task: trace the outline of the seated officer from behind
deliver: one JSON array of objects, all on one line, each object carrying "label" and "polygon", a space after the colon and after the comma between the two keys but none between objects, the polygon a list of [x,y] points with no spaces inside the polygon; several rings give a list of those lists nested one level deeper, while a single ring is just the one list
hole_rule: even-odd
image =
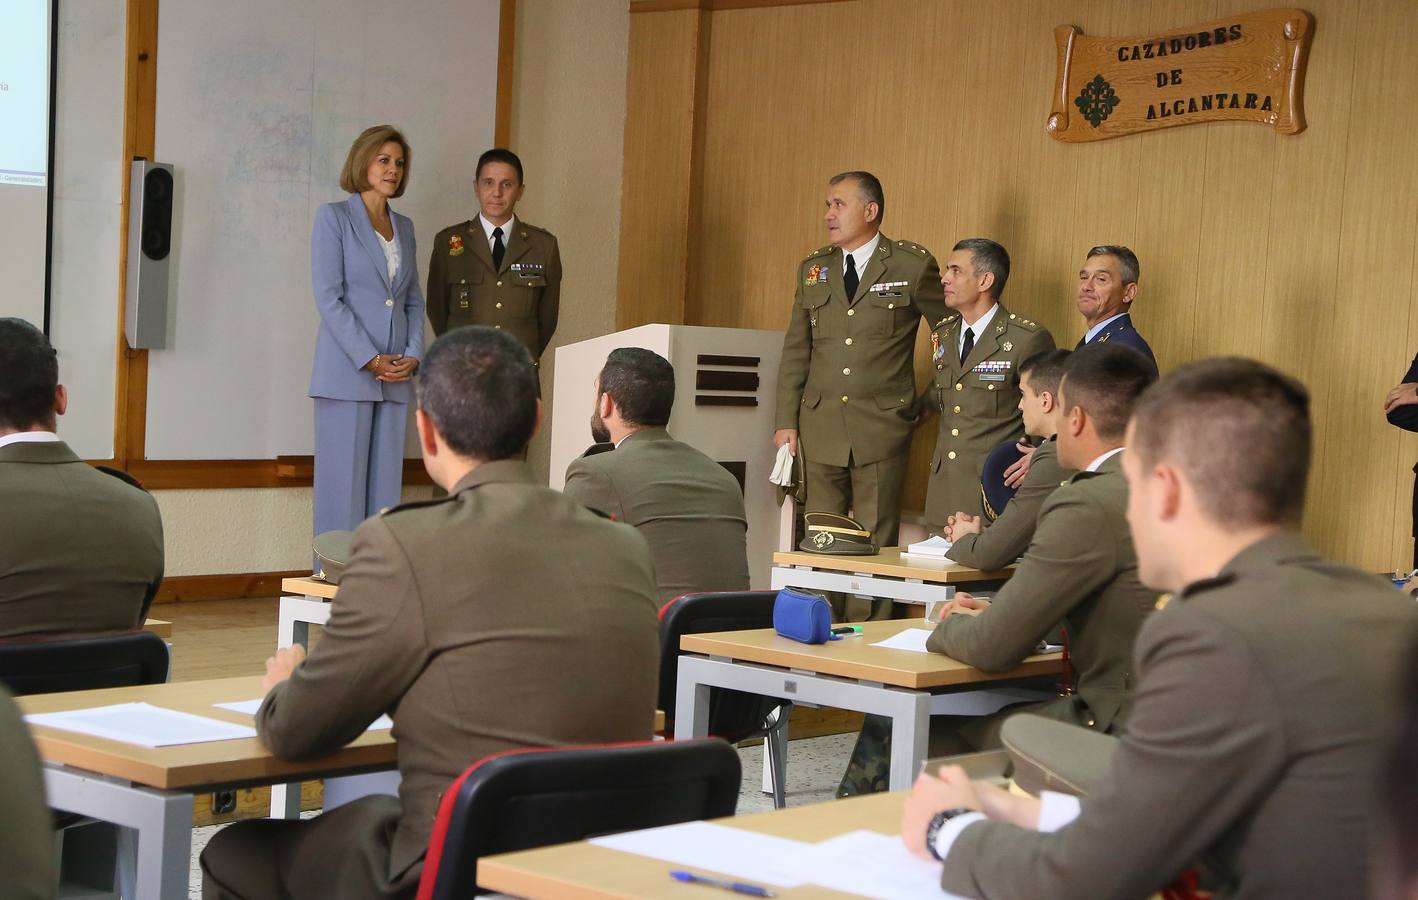
[{"label": "seated officer from behind", "polygon": [[[1322,560],[1298,534],[1312,443],[1307,394],[1300,384],[1252,360],[1214,358],[1182,367],[1142,398],[1130,427],[1124,469],[1129,486],[1128,516],[1144,583],[1176,594],[1160,602],[1136,641],[1136,710],[1109,763],[1078,806],[1067,797],[1021,798],[974,784],[955,766],[918,779],[903,816],[903,838],[918,855],[944,857],[943,888],[977,897],[1130,898],[1148,896],[1194,864],[1215,878],[1214,897],[1363,898],[1368,892],[1376,784],[1384,751],[1399,718],[1398,681],[1418,630],[1413,602],[1373,576]],[[1070,726],[1040,722],[1053,747],[1069,743]],[[982,809],[993,822],[967,812]]]},{"label": "seated officer from behind", "polygon": [[328,625],[307,660],[299,647],[281,651],[267,665],[267,695],[255,719],[262,742],[281,758],[306,758],[332,752],[356,737],[380,714],[392,715],[402,781],[399,797],[367,796],[310,820],[239,822],[218,833],[203,853],[204,898],[405,898],[414,896],[441,794],[464,769],[488,754],[525,747],[642,740],[652,731],[657,684],[658,634],[652,563],[644,540],[632,527],[614,523],[535,481],[522,456],[540,415],[535,368],[524,345],[503,331],[470,326],[449,332],[429,347],[419,372],[417,422],[426,469],[449,496],[395,508],[360,525]]},{"label": "seated officer from behind", "polygon": [[0,494],[0,639],[28,636],[75,637],[96,632],[130,630],[140,625],[163,576],[164,554],[161,520],[156,501],[142,489],[87,465],[56,434],[57,418],[67,410],[68,394],[58,380],[57,354],[41,331],[18,317],[0,319]]},{"label": "seated officer from behind", "polygon": [[1051,350],[1025,360],[1019,367],[1021,398],[1019,402],[1026,433],[1045,439],[1033,454],[1032,465],[1026,478],[997,519],[986,528],[979,517],[960,512],[951,517],[946,535],[953,543],[946,556],[955,561],[982,570],[1001,569],[1015,562],[1028,546],[1033,536],[1039,512],[1045,500],[1075,473],[1059,465],[1056,440],[1060,407],[1059,388],[1069,350]]},{"label": "seated officer from behind", "polygon": [[591,434],[598,444],[568,467],[564,492],[592,508],[637,528],[650,545],[660,604],[689,592],[749,590],[746,550],[746,517],[743,494],[735,478],[721,465],[693,447],[673,439],[666,429],[674,402],[675,382],[671,363],[643,347],[612,350],[598,378]]},{"label": "seated officer from behind", "polygon": [[[1036,645],[1062,621],[1065,625],[1077,692],[1029,706],[1011,706],[993,715],[966,719],[949,716],[932,717],[931,756],[998,748],[1000,727],[1006,717],[1024,709],[1106,733],[1121,730],[1130,711],[1131,653],[1135,636],[1157,597],[1138,581],[1136,560],[1125,519],[1127,488],[1120,470],[1125,428],[1136,399],[1154,380],[1147,362],[1131,349],[1101,346],[1071,353],[1060,388],[1061,415],[1057,449],[1060,465],[1081,470],[1044,502],[1032,541],[1014,574],[991,601],[958,592],[949,613],[928,639],[927,648],[989,672],[1007,671],[1035,652]],[[886,789],[890,725],[884,717],[868,716],[840,794]]]}]

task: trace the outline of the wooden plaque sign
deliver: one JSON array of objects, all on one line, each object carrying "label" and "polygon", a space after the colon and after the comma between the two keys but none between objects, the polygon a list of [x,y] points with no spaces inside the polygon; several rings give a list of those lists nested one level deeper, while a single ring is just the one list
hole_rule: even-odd
[{"label": "wooden plaque sign", "polygon": [[1303,79],[1312,35],[1312,19],[1304,10],[1289,8],[1260,11],[1139,37],[1119,38],[1086,37],[1074,25],[1055,28],[1058,57],[1053,107],[1045,128],[1055,139],[1066,142],[1087,142],[1179,125],[1235,119],[1269,125],[1284,134],[1296,134],[1305,128],[1302,100]]}]

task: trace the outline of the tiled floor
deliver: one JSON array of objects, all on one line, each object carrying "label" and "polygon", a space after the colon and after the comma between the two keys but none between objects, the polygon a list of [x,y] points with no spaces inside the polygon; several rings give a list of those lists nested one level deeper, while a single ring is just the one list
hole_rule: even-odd
[{"label": "tiled floor", "polygon": [[[787,795],[787,803],[794,807],[832,800],[856,735],[844,734],[790,741]],[[740,815],[772,810],[772,798],[761,791],[762,763],[763,755],[761,746],[739,749],[743,772],[738,809]],[[197,858],[210,839],[223,825],[194,829],[190,897],[195,900],[201,897],[201,875]]]}]

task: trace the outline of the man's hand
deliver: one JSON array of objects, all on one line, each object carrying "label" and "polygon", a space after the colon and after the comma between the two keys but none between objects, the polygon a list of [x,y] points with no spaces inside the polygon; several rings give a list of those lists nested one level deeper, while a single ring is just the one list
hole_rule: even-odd
[{"label": "man's hand", "polygon": [[266,673],[262,681],[262,691],[269,693],[274,687],[287,680],[291,675],[294,669],[306,659],[306,651],[301,645],[297,644],[290,647],[278,650],[275,656],[266,660]]},{"label": "man's hand", "polygon": [[775,450],[786,443],[789,445],[790,452],[795,458],[798,454],[798,429],[785,428],[775,430],[773,439]]},{"label": "man's hand", "polygon": [[978,598],[966,592],[957,592],[949,610],[949,615],[978,615],[990,606],[990,600],[983,598]]},{"label": "man's hand", "polygon": [[1015,446],[1023,453],[1022,458],[1014,463],[1005,470],[1004,477],[1005,485],[1013,489],[1017,489],[1027,476],[1032,460],[1032,456],[1037,449],[1022,441]]},{"label": "man's hand", "polygon": [[980,809],[981,805],[975,787],[960,766],[943,766],[936,776],[925,771],[918,777],[903,807],[901,834],[904,843],[913,854],[930,861],[936,860],[928,850],[925,842],[927,826],[937,813],[956,808]]},{"label": "man's hand", "polygon": [[1029,830],[1037,830],[1041,804],[1038,798],[1014,793],[986,782],[975,782],[974,787],[981,804],[982,811],[992,820],[1007,822]]},{"label": "man's hand", "polygon": [[1390,391],[1386,397],[1384,410],[1386,414],[1400,406],[1418,404],[1418,383],[1402,383]]},{"label": "man's hand", "polygon": [[958,512],[949,518],[949,524],[946,530],[947,539],[953,542],[968,534],[980,534],[982,529],[979,517],[962,512]]},{"label": "man's hand", "polygon": [[392,383],[406,381],[411,378],[419,363],[418,358],[400,355],[388,358],[386,365],[381,365],[381,369],[376,375],[377,380]]}]

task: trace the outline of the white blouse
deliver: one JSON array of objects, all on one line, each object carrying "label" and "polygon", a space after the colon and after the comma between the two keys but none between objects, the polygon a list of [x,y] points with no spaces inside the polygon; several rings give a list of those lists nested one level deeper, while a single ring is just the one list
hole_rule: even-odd
[{"label": "white blouse", "polygon": [[386,259],[389,280],[392,284],[399,266],[400,258],[396,233],[394,239],[386,240],[376,231]]}]

